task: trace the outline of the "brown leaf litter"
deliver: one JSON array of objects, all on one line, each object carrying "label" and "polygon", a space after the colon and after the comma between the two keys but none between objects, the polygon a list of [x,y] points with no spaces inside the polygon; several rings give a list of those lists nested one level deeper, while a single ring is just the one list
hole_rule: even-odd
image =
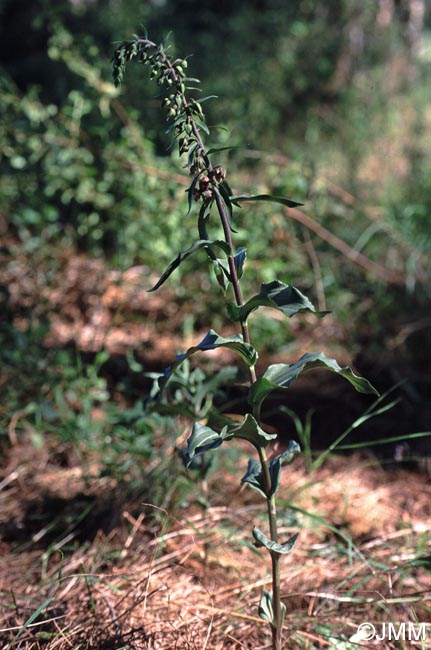
[{"label": "brown leaf litter", "polygon": [[[198,484],[188,505],[170,513],[136,500],[129,502],[113,479],[102,476],[96,460],[84,470],[55,462],[51,449],[36,450],[23,440],[8,452],[1,476],[2,498],[0,512],[2,563],[0,578],[0,638],[5,647],[27,649],[171,649],[216,650],[235,648],[270,649],[267,625],[256,615],[260,589],[270,583],[268,557],[251,546],[251,529],[256,523],[265,531],[264,506],[255,493],[238,485],[238,478],[221,469],[212,474],[209,487],[211,506],[200,506]],[[300,536],[293,554],[283,561],[282,580],[283,598],[287,608],[285,639],[288,648],[335,648],[337,639],[349,639],[362,621],[428,621],[431,609],[431,584],[429,568],[417,559],[430,557],[430,483],[425,476],[401,470],[385,471],[372,459],[359,456],[330,458],[320,470],[308,475],[300,459],[285,471],[279,497],[280,534],[283,539],[299,529]],[[79,524],[67,528],[67,517],[76,518],[93,498],[93,535],[85,535]],[[62,499],[63,512],[44,512],[40,504],[47,499]],[[391,640],[378,644],[371,642],[362,647],[398,648]],[[64,527],[53,539],[48,527],[61,520]],[[30,503],[40,520],[22,516]]]}]

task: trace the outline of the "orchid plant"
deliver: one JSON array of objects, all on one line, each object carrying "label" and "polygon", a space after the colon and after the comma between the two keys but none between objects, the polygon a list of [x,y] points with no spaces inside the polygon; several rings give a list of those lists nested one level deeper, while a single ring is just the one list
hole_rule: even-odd
[{"label": "orchid plant", "polygon": [[[274,308],[290,318],[305,310],[323,316],[300,290],[277,279],[262,284],[254,295],[244,298],[241,283],[247,260],[247,248],[234,246],[235,212],[246,202],[272,202],[290,208],[301,204],[285,197],[264,194],[235,194],[231,189],[226,169],[213,161],[219,153],[234,147],[206,145],[211,133],[205,119],[203,104],[212,97],[199,97],[199,80],[188,76],[188,60],[170,57],[170,49],[165,42],[157,44],[144,35],[119,44],[113,56],[113,76],[116,86],[122,82],[126,64],[133,59],[148,66],[151,77],[161,90],[161,107],[165,110],[168,130],[182,157],[191,179],[187,193],[189,214],[194,209],[197,215],[197,233],[186,249],[179,252],[150,291],[157,291],[185,260],[199,250],[204,250],[221,291],[225,297],[226,318],[237,326],[237,333],[226,336],[210,329],[204,338],[177,357],[158,382],[159,399],[163,397],[166,387],[184,362],[199,353],[226,348],[234,352],[247,367],[249,386],[248,395],[249,411],[240,422],[225,417],[223,426],[215,427],[199,418],[194,422],[184,455],[187,468],[199,457],[235,438],[246,440],[255,452],[241,481],[257,491],[266,502],[268,529],[266,534],[256,526],[251,530],[255,546],[267,552],[271,562],[272,588],[262,590],[258,610],[259,616],[270,625],[273,650],[282,650],[283,624],[286,608],[281,599],[280,568],[281,559],[292,552],[299,534],[293,534],[287,539],[280,540],[277,525],[276,494],[280,484],[282,466],[289,464],[300,451],[299,445],[292,440],[282,452],[271,457],[266,451],[278,436],[262,429],[261,409],[265,399],[275,390],[286,389],[302,374],[316,368],[328,370],[343,377],[361,393],[377,393],[369,382],[322,353],[306,353],[294,362],[272,364],[257,376],[256,367],[258,352],[252,344],[249,326],[249,316],[260,308]],[[212,238],[210,232],[221,225],[223,237]]]}]

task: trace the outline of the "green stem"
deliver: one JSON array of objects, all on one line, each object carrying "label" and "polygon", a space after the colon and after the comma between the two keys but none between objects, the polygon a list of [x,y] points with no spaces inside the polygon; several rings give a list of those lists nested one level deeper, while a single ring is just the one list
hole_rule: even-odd
[{"label": "green stem", "polygon": [[[214,197],[224,234],[225,240],[229,247],[230,253],[227,258],[231,285],[233,289],[236,305],[240,308],[244,303],[234,257],[234,250],[230,225],[225,205],[219,193],[215,191]],[[272,627],[272,650],[282,650],[282,620],[280,574],[280,558],[279,554],[271,552],[272,574],[272,601],[274,616]],[[264,447],[260,447],[258,451],[262,469],[264,476],[270,536],[273,541],[278,542],[278,535],[275,497],[272,490],[269,464]],[[193,115],[184,93],[181,92],[182,107],[188,118],[188,124],[197,143],[209,177],[213,187],[217,188],[218,184],[213,166],[203,142],[199,128],[193,119]],[[165,65],[169,68],[172,81],[180,88],[180,81],[174,67],[163,51],[162,55]],[[251,344],[251,340],[247,322],[241,322],[241,329],[244,342]],[[251,386],[256,380],[256,369],[252,365],[249,369],[249,376]],[[143,38],[140,42],[145,42],[156,48],[155,44]],[[255,413],[256,419],[260,422],[260,413]]]},{"label": "green stem", "polygon": [[[229,223],[223,203],[218,193],[215,193],[215,200],[223,229],[226,243],[228,243],[231,253],[228,257],[228,264],[236,305],[239,307],[243,305],[243,300],[238,276],[235,264],[233,252],[233,245]],[[217,187],[218,183],[215,177],[214,168],[209,157],[200,133],[200,130],[194,121],[192,112],[184,92],[181,92],[181,97],[182,107],[188,118],[188,124],[192,131],[207,169],[208,175],[212,183],[213,187]],[[142,45],[149,45],[159,52],[174,84],[180,89],[180,80],[175,69],[166,53],[153,42],[147,39],[138,39],[138,43]],[[251,344],[250,335],[247,323],[241,323],[241,329],[244,342]],[[255,366],[249,367],[250,382],[254,383],[256,380]]]},{"label": "green stem", "polygon": [[[281,592],[280,567],[280,555],[276,553],[270,552],[272,569],[272,599],[274,618],[272,629],[272,644],[273,650],[282,650],[282,625]],[[278,542],[278,534],[275,495],[271,494],[271,479],[269,469],[269,464],[264,447],[260,447],[258,451],[265,483],[265,490],[268,496],[266,497],[270,536],[271,540]]]},{"label": "green stem", "polygon": [[[244,303],[239,280],[233,254],[233,243],[231,234],[231,230],[226,212],[225,207],[219,194],[215,191],[215,201],[224,233],[225,241],[229,246],[231,253],[227,258],[228,262],[230,276],[236,304],[240,308]],[[206,150],[198,128],[191,118],[191,127],[197,142],[210,179],[215,188],[217,186],[217,182],[214,177],[214,169]],[[251,344],[251,340],[248,326],[245,321],[240,325],[244,342]],[[256,380],[256,375],[255,366],[249,367],[250,384],[253,384]],[[184,97],[184,108],[187,109],[187,103]]]},{"label": "green stem", "polygon": [[[236,303],[239,308],[244,304],[238,276],[233,255],[228,255],[228,262],[229,270]],[[233,244],[229,224],[224,205],[219,195],[216,192],[215,196],[215,200],[223,228],[225,239],[229,246],[231,251],[233,250]],[[251,340],[248,325],[246,322],[242,322],[241,327],[242,335],[245,342],[250,344]],[[253,384],[256,380],[256,375],[255,366],[249,367],[250,383]],[[211,179],[211,174],[209,171],[209,175]]]},{"label": "green stem", "polygon": [[[272,628],[272,642],[273,650],[282,650],[282,621],[281,598],[280,569],[280,555],[271,552],[272,576],[272,598],[274,617]],[[225,240],[228,244],[231,251],[233,251],[233,243],[229,223],[224,205],[219,194],[215,192],[215,201],[223,229]],[[266,498],[271,540],[278,542],[278,536],[275,495],[272,494]],[[231,253],[228,258],[230,276],[236,303],[239,307],[244,304],[239,280],[233,255]],[[192,120],[191,124],[194,135],[199,145],[206,167],[208,175],[214,186],[217,185],[214,175],[214,169],[205,148],[198,128]],[[265,479],[266,491],[268,496],[271,492],[271,481],[265,448],[261,447],[258,451]],[[242,322],[241,327],[243,339],[246,343],[251,343],[249,331],[247,322]],[[256,375],[255,366],[249,367],[250,385],[256,381]]]},{"label": "green stem", "polygon": [[[231,253],[228,257],[228,263],[231,281],[234,293],[236,305],[240,307],[244,304],[233,254],[233,245],[229,223],[223,203],[219,194],[215,192],[215,201],[222,225],[226,242],[229,246]],[[183,109],[188,117],[188,122],[197,143],[213,187],[217,187],[218,183],[215,177],[214,168],[208,154],[201,136],[200,131],[193,118],[188,101],[183,92],[181,95]],[[171,77],[174,83],[179,87],[179,79],[177,74],[168,57],[163,52],[163,58],[166,66],[169,68]],[[241,329],[244,342],[251,344],[250,334],[247,323],[241,323]],[[249,367],[250,382],[254,383],[256,380],[255,366]],[[155,44],[148,41],[153,47]]]}]

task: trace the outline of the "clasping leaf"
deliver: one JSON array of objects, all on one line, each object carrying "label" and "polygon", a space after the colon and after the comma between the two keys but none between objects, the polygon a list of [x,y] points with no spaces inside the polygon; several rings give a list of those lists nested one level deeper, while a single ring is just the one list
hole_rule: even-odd
[{"label": "clasping leaf", "polygon": [[238,425],[233,427],[229,430],[229,434],[233,437],[241,438],[248,441],[257,448],[266,446],[269,442],[277,437],[277,434],[271,434],[264,431],[258,424],[255,418],[251,414],[247,414],[242,422]]},{"label": "clasping leaf", "polygon": [[162,391],[174,372],[185,360],[189,358],[197,352],[202,352],[214,350],[218,348],[223,347],[230,349],[236,352],[248,366],[252,367],[256,363],[258,356],[257,352],[251,344],[244,342],[241,334],[235,334],[228,337],[219,336],[212,328],[201,341],[198,345],[191,347],[184,353],[177,355],[175,362],[169,367],[165,369],[163,376],[159,379],[159,387]]},{"label": "clasping leaf", "polygon": [[265,547],[269,551],[276,554],[281,555],[289,554],[293,549],[297,539],[300,533],[297,533],[292,536],[285,542],[281,544],[269,539],[256,525],[253,529],[252,533],[255,540],[255,546],[258,548]]},{"label": "clasping leaf", "polygon": [[[258,608],[258,615],[264,620],[269,623],[272,627],[276,626],[274,617],[273,598],[272,593],[265,589],[262,589],[261,596]],[[281,608],[282,621],[283,621],[286,613],[286,605],[282,602],[280,602]]]},{"label": "clasping leaf", "polygon": [[350,367],[340,367],[336,360],[327,357],[322,353],[306,353],[296,362],[292,364],[274,364],[269,366],[265,372],[252,386],[249,393],[249,402],[255,409],[259,409],[266,396],[274,390],[279,389],[287,389],[302,373],[312,369],[325,369],[336,373],[348,380],[358,392],[378,395],[377,391],[368,380],[359,376],[355,375]]},{"label": "clasping leaf", "polygon": [[241,479],[241,483],[247,483],[254,489],[262,494],[266,498],[272,496],[278,489],[280,482],[280,475],[282,463],[291,463],[295,456],[300,453],[300,448],[297,442],[290,440],[288,447],[283,453],[276,456],[269,462],[269,472],[271,480],[271,486],[269,492],[267,491],[260,461],[253,459],[249,459],[247,471],[243,478]]},{"label": "clasping leaf", "polygon": [[259,292],[240,307],[233,304],[228,305],[228,314],[231,321],[236,322],[245,322],[251,312],[262,306],[271,307],[277,309],[290,318],[297,313],[304,310],[313,312],[320,316],[322,316],[329,312],[317,312],[314,306],[308,298],[292,285],[288,285],[275,279],[274,281],[262,284]]},{"label": "clasping leaf", "polygon": [[196,422],[193,427],[191,435],[187,441],[187,450],[184,456],[184,462],[187,469],[195,457],[200,455],[208,451],[218,448],[227,437],[227,426],[224,427],[220,433],[209,427]]},{"label": "clasping leaf", "polygon": [[221,432],[216,431],[210,427],[196,422],[193,427],[192,433],[187,442],[187,450],[185,454],[185,461],[186,467],[189,467],[194,458],[208,451],[216,449],[226,440],[237,438],[245,439],[256,447],[260,447],[265,446],[268,442],[276,437],[276,434],[269,434],[261,429],[252,415],[247,414],[242,422],[238,424],[228,425],[224,426]]}]

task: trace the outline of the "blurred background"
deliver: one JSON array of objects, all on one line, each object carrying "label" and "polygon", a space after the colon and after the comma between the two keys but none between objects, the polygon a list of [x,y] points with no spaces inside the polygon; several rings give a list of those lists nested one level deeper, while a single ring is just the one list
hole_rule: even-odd
[{"label": "blurred background", "polygon": [[[171,260],[196,239],[196,206],[187,217],[189,177],[169,139],[156,88],[144,67],[132,62],[119,89],[112,84],[110,59],[117,44],[147,30],[152,41],[168,38],[174,54],[188,58],[189,75],[201,79],[202,96],[219,96],[203,104],[210,131],[208,147],[236,147],[217,153],[212,162],[223,165],[234,193],[272,193],[303,203],[289,211],[279,204],[245,204],[234,213],[235,243],[249,250],[242,283],[246,299],[275,278],[296,286],[329,315],[319,319],[309,314],[281,320],[275,310],[260,310],[250,316],[251,335],[260,355],[258,373],[270,363],[292,363],[306,352],[323,352],[368,378],[385,397],[362,396],[334,373],[310,373],[265,402],[264,426],[281,434],[269,453],[292,437],[300,441],[302,452],[285,473],[277,497],[282,540],[300,530],[300,540],[282,574],[290,648],[354,648],[347,640],[363,621],[409,621],[409,627],[430,620],[431,332],[431,3],[425,0],[81,0],[0,0],[0,556],[0,646],[11,648],[210,648],[269,647],[265,628],[257,623],[255,607],[265,578],[249,534],[254,522],[266,530],[261,499],[239,485],[250,452],[238,442],[222,448],[186,473],[181,459],[192,421],[220,417],[219,408],[235,416],[247,409],[244,370],[227,354],[183,364],[162,404],[147,404],[153,380],[181,352],[200,341],[210,327],[226,335],[234,331],[204,252],[189,257],[158,292],[148,293]],[[342,445],[328,446],[345,435]]]},{"label": "blurred background", "polygon": [[156,90],[141,67],[129,65],[122,89],[113,88],[110,63],[115,44],[145,30],[155,42],[171,32],[170,43],[179,56],[189,55],[189,74],[202,80],[203,94],[219,97],[204,104],[211,133],[207,144],[239,148],[219,155],[235,191],[267,191],[301,201],[305,207],[287,214],[281,206],[245,208],[237,214],[237,244],[247,246],[251,263],[244,278],[246,295],[274,277],[295,284],[321,308],[333,312],[321,321],[303,319],[291,327],[267,314],[253,316],[254,341],[266,359],[290,360],[309,349],[322,350],[358,368],[383,392],[403,382],[397,393],[402,401],[378,435],[430,430],[431,298],[431,155],[431,9],[426,0],[254,0],[210,3],[187,0],[0,0],[0,151],[0,274],[1,440],[7,445],[26,435],[39,447],[51,435],[65,442],[102,451],[104,466],[129,467],[131,453],[151,457],[154,431],[167,426],[164,417],[146,414],[141,401],[148,388],[146,373],[159,370],[209,326],[225,327],[222,303],[199,255],[176,271],[161,294],[146,294],[167,263],[195,237],[193,216],[185,217],[188,177],[170,143]]}]

